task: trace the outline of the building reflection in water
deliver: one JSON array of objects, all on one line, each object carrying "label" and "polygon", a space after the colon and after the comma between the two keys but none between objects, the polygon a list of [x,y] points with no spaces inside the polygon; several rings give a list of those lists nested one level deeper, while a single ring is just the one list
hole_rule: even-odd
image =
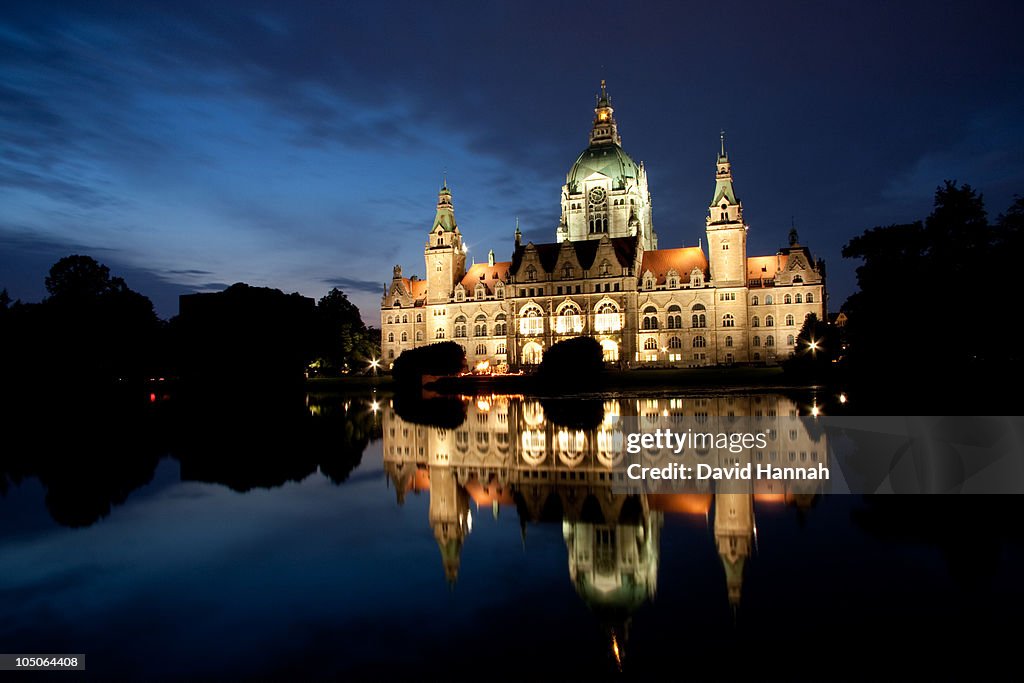
[{"label": "building reflection in water", "polygon": [[808,427],[796,402],[780,394],[674,399],[617,399],[603,401],[596,426],[561,426],[574,421],[546,414],[541,401],[505,396],[466,398],[466,418],[460,427],[449,429],[407,422],[388,404],[383,411],[384,465],[401,505],[408,491],[429,491],[429,521],[440,550],[444,573],[450,583],[457,580],[462,547],[472,528],[472,499],[478,512],[488,508],[496,517],[502,507],[516,508],[524,536],[529,523],[561,523],[568,553],[568,572],[577,592],[608,628],[612,653],[619,663],[631,615],[644,603],[653,599],[657,589],[660,541],[664,515],[713,515],[714,540],[723,566],[727,600],[736,609],[741,599],[744,568],[756,541],[755,504],[791,503],[807,508],[814,498],[814,481],[757,481],[745,492],[713,493],[708,481],[691,481],[685,492],[658,494],[613,493],[614,465],[622,460],[625,437],[621,418],[638,417],[640,426],[667,418],[684,428],[694,422],[710,428],[716,422],[752,417],[768,434],[768,448],[737,454],[712,449],[695,454],[703,462],[718,465],[770,462],[774,464],[827,462],[826,436]]}]

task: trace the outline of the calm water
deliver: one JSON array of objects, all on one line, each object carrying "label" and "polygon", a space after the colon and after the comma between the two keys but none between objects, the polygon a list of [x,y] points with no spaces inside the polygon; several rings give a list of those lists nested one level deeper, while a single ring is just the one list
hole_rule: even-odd
[{"label": "calm water", "polygon": [[[1024,605],[1019,498],[817,496],[783,489],[715,498],[709,492],[653,497],[614,495],[602,474],[622,441],[609,424],[563,427],[564,405],[505,397],[450,402],[440,407],[395,404],[386,396],[334,396],[239,409],[237,396],[191,411],[158,394],[146,411],[58,423],[37,431],[37,446],[0,455],[0,652],[87,653],[88,677],[144,680],[242,678],[591,678],[625,676],[679,678],[1017,677],[1018,615]],[[615,397],[589,404],[602,415],[686,414],[761,415],[781,422],[808,409],[801,397],[736,393],[666,398]],[[824,437],[780,429],[781,447],[829,453]],[[895,672],[882,664],[883,653],[898,662]]]}]

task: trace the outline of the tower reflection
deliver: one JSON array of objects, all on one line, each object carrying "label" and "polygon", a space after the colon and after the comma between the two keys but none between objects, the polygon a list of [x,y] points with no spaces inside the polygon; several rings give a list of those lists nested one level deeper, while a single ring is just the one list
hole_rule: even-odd
[{"label": "tower reflection", "polygon": [[708,481],[690,481],[684,493],[630,494],[613,492],[613,483],[622,479],[612,468],[622,460],[625,441],[622,418],[636,418],[640,425],[666,419],[683,425],[751,418],[768,434],[768,448],[740,454],[710,448],[692,456],[717,466],[753,462],[828,462],[826,436],[801,419],[798,403],[783,395],[660,399],[614,399],[581,406],[579,401],[552,404],[510,395],[464,399],[465,419],[458,427],[440,427],[406,421],[390,404],[383,411],[384,465],[401,505],[408,491],[429,491],[429,521],[439,547],[445,576],[451,583],[457,579],[462,548],[472,528],[472,499],[477,513],[489,509],[496,517],[503,508],[515,508],[524,534],[530,524],[560,523],[567,549],[569,577],[579,595],[608,629],[612,654],[620,665],[631,616],[645,603],[654,600],[657,590],[661,534],[665,515],[695,515],[713,519],[714,543],[723,565],[727,600],[735,609],[740,604],[745,566],[756,544],[755,506],[790,503],[806,508],[813,499],[813,484],[805,481],[757,481],[742,490],[715,494]]}]

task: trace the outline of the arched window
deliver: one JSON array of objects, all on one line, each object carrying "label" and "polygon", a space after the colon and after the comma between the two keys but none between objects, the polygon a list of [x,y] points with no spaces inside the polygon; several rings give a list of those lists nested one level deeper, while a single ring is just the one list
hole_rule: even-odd
[{"label": "arched window", "polygon": [[795,284],[802,284],[803,282],[802,276],[798,275],[794,275],[791,281]]},{"label": "arched window", "polygon": [[574,276],[574,270],[571,264],[565,264],[562,270],[562,277],[565,279],[572,279]]},{"label": "arched window", "polygon": [[403,315],[402,318],[402,323],[408,323],[408,315]]},{"label": "arched window", "polygon": [[722,325],[724,327],[735,327],[735,319],[733,315],[729,313],[723,314]]},{"label": "arched window", "polygon": [[394,333],[388,333],[388,335],[387,339],[389,343],[393,343],[395,339]]},{"label": "arched window", "polygon": [[792,302],[792,298],[790,294],[786,294],[784,297],[783,303],[786,304],[791,304]]},{"label": "arched window", "polygon": [[698,314],[693,314],[691,318],[692,318],[692,327],[697,328],[706,328],[706,315],[702,313]]},{"label": "arched window", "polygon": [[643,286],[645,290],[650,290],[654,289],[655,281],[653,276],[646,276],[643,282]]},{"label": "arched window", "polygon": [[768,347],[774,347],[775,343],[774,342],[774,338],[772,335],[768,335],[765,340],[765,346]]},{"label": "arched window", "polygon": [[499,283],[495,287],[495,295],[497,299],[504,299],[504,288],[503,284]]},{"label": "arched window", "polygon": [[674,336],[669,339],[668,346],[671,349],[679,349],[683,346],[680,338]]},{"label": "arched window", "polygon": [[691,308],[692,311],[696,312],[701,311],[705,311],[706,307],[701,303],[695,303]]},{"label": "arched window", "polygon": [[648,306],[643,309],[642,329],[647,330],[653,330],[658,329],[658,322],[657,309],[653,306]]},{"label": "arched window", "polygon": [[706,338],[702,336],[698,336],[693,338],[692,344],[693,348],[706,348],[707,344]]},{"label": "arched window", "polygon": [[408,336],[407,332],[402,332],[401,335],[401,342],[403,342],[403,343],[408,341]]},{"label": "arched window", "polygon": [[772,305],[773,303],[773,299],[772,295],[766,295],[765,298],[765,305]]},{"label": "arched window", "polygon": [[438,339],[444,339],[445,337],[445,332],[444,328],[438,327],[436,330],[435,334],[435,338]]},{"label": "arched window", "polygon": [[416,341],[419,342],[423,340],[423,335],[422,331],[417,331],[415,337]]},{"label": "arched window", "polygon": [[611,274],[611,265],[608,260],[604,260],[600,265],[599,271],[601,276],[607,276]]},{"label": "arched window", "polygon": [[459,338],[467,337],[467,318],[461,314],[455,319],[454,332],[454,337]]},{"label": "arched window", "polygon": [[507,353],[506,344],[503,342],[498,344],[496,351],[496,355],[504,355]]},{"label": "arched window", "polygon": [[390,359],[394,359],[394,351],[393,349],[389,349],[388,354],[388,358]]},{"label": "arched window", "polygon": [[531,264],[527,269],[526,273],[528,281],[532,281],[536,280],[536,269]]},{"label": "arched window", "polygon": [[579,308],[572,302],[564,304],[559,310],[556,320],[556,332],[560,334],[579,333],[583,331],[583,319]]},{"label": "arched window", "polygon": [[[540,308],[533,303],[522,310],[520,314],[520,333],[524,335],[535,336],[543,334],[544,330],[544,325],[543,314]],[[537,346],[538,354],[541,347]],[[537,361],[539,363],[539,355]]]},{"label": "arched window", "polygon": [[785,325],[787,326],[791,326],[795,324],[795,320],[793,315],[792,314],[788,314],[785,318]]},{"label": "arched window", "polygon": [[799,304],[803,303],[803,299],[802,295],[799,293],[795,295],[795,304]]},{"label": "arched window", "polygon": [[755,360],[756,361],[761,359],[761,357],[760,353],[756,352],[753,355],[753,360]]},{"label": "arched window", "polygon": [[773,327],[774,325],[774,320],[773,316],[769,315],[765,317],[765,327]]},{"label": "arched window", "polygon": [[759,304],[759,297],[756,295],[754,295],[751,300],[751,305],[754,306],[758,306]]},{"label": "arched window", "polygon": [[486,294],[486,290],[483,284],[478,284],[475,288],[475,293],[474,295],[476,299],[481,299],[485,298]]},{"label": "arched window", "polygon": [[795,339],[794,335],[788,335],[787,338],[787,345],[792,346],[795,344]]},{"label": "arched window", "polygon": [[478,337],[487,336],[487,328],[486,315],[480,314],[475,318],[474,331],[474,336]]},{"label": "arched window", "polygon": [[752,339],[752,346],[756,347],[760,347],[761,345],[761,338],[758,336],[754,336]]},{"label": "arched window", "polygon": [[503,313],[496,315],[494,332],[495,336],[503,336],[507,335],[507,330],[506,315]]},{"label": "arched window", "polygon": [[455,296],[457,301],[463,301],[465,297],[464,296],[464,291],[460,285],[456,290],[455,292]]},{"label": "arched window", "polygon": [[422,315],[421,313],[417,313],[416,316],[416,321],[417,323],[421,323],[422,321]]},{"label": "arched window", "polygon": [[393,323],[393,318],[392,316],[388,316],[386,321],[388,325]]},{"label": "arched window", "polygon": [[477,344],[475,351],[477,356],[483,355],[487,355],[487,349],[486,344]]},{"label": "arched window", "polygon": [[682,323],[681,308],[677,305],[673,304],[668,309],[667,325],[669,329],[682,329]]},{"label": "arched window", "polygon": [[813,293],[808,293],[806,296],[806,300],[805,298],[806,303],[814,303],[814,297]]},{"label": "arched window", "polygon": [[657,339],[648,337],[644,343],[644,350],[655,350],[658,348],[657,343]]},{"label": "arched window", "polygon": [[755,315],[756,316],[752,316],[751,321],[751,327],[755,327],[755,328],[760,326],[760,321],[759,317]]},{"label": "arched window", "polygon": [[594,330],[597,332],[607,332],[616,331],[621,328],[621,318],[616,305],[610,301],[606,301],[598,306],[594,323]]},{"label": "arched window", "polygon": [[733,337],[731,336],[726,336],[725,339],[725,346],[728,347],[733,347]]}]

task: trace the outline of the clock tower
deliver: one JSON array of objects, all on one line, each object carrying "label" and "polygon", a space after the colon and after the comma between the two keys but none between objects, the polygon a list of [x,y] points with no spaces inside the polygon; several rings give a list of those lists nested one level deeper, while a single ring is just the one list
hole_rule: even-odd
[{"label": "clock tower", "polygon": [[657,237],[652,227],[650,194],[648,190],[646,172],[642,163],[638,164],[623,150],[611,100],[603,80],[600,93],[597,98],[588,146],[579,156],[567,175],[561,198],[562,213],[556,233],[557,241],[599,239],[603,237],[623,237],[639,235],[643,249],[657,249]]}]

